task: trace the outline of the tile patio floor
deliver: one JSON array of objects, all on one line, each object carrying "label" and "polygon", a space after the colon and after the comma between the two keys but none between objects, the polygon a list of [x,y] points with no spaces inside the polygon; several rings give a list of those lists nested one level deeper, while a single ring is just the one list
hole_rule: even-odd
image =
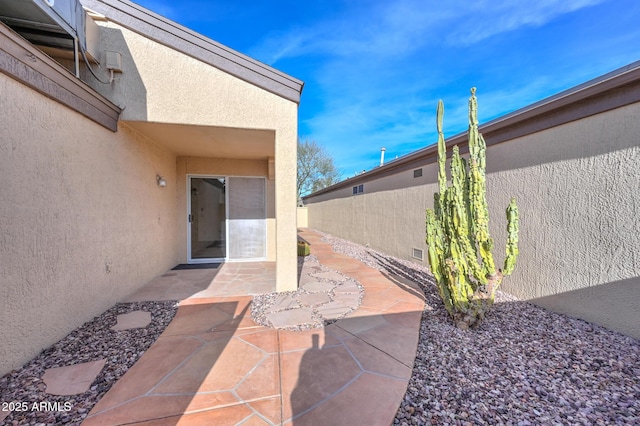
[{"label": "tile patio floor", "polygon": [[321,425],[390,425],[405,393],[415,356],[424,297],[416,285],[383,274],[347,256],[335,253],[313,231],[301,230],[300,235],[310,243],[312,252],[322,264],[358,280],[366,290],[361,306],[347,317],[321,329],[300,332],[271,329],[255,324],[250,315],[251,298],[246,292],[271,292],[274,286],[274,265],[269,263],[226,264],[217,270],[170,271],[130,297],[128,301],[183,299],[175,318],[156,342],[95,406],[83,424],[88,425]]}]

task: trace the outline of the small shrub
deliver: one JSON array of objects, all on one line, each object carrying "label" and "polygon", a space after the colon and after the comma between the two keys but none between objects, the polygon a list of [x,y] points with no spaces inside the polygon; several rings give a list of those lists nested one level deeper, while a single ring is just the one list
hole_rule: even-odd
[{"label": "small shrub", "polygon": [[302,241],[298,241],[297,246],[298,256],[308,256],[310,253],[310,245],[307,243]]}]

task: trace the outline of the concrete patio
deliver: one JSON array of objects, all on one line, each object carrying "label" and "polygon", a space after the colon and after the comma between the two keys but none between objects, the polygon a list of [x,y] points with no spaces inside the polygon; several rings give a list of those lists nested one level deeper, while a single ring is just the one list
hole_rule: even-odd
[{"label": "concrete patio", "polygon": [[301,229],[300,235],[311,244],[312,252],[321,264],[357,280],[366,290],[359,308],[347,316],[323,328],[305,331],[280,330],[257,325],[250,316],[251,293],[274,291],[274,265],[269,263],[228,263],[217,269],[170,271],[133,295],[126,301],[182,299],[176,316],[161,336],[141,358],[109,391],[91,411],[84,424],[93,425],[152,424],[156,425],[199,424],[234,425],[293,425],[349,424],[387,425],[392,422],[406,389],[415,357],[424,298],[417,285],[381,273],[347,256],[336,253],[313,232]]}]

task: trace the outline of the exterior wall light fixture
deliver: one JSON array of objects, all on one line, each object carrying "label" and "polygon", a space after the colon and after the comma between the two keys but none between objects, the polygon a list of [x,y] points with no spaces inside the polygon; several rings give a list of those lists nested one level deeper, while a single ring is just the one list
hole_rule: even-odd
[{"label": "exterior wall light fixture", "polygon": [[167,182],[164,178],[159,175],[157,175],[156,179],[159,187],[165,187],[167,186]]}]

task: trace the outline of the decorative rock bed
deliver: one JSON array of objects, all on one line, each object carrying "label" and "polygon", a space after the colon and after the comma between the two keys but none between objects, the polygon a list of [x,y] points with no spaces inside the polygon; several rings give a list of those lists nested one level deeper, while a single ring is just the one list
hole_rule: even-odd
[{"label": "decorative rock bed", "polygon": [[[167,302],[141,302],[118,304],[74,331],[22,367],[0,378],[0,411],[0,424],[13,425],[55,425],[80,424],[97,402],[111,387],[143,354],[167,327],[177,311],[177,304],[174,300]],[[101,364],[104,360],[104,365],[88,390],[76,395],[54,395],[47,392],[47,384],[42,380],[50,375],[53,379],[61,373],[68,376],[67,367],[85,363],[90,366],[94,362]],[[117,323],[118,315],[133,313],[137,311],[144,311],[143,313],[120,317],[120,329],[123,323],[134,318],[133,326],[146,324],[135,318],[146,317],[145,313],[149,313],[152,321],[146,327],[127,329],[111,330]],[[50,386],[50,391],[59,392],[56,387]]]},{"label": "decorative rock bed", "polygon": [[[640,342],[636,340],[586,322],[554,313],[499,292],[493,309],[478,330],[461,331],[452,325],[427,268],[382,254],[371,249],[324,234],[325,239],[336,252],[344,253],[372,267],[419,283],[426,296],[416,360],[406,394],[394,420],[395,425],[538,425],[640,425]],[[0,425],[45,425],[80,424],[95,404],[153,343],[167,326],[177,311],[176,302],[138,302],[117,305],[73,332],[21,368],[0,378],[0,403],[27,403],[27,411],[0,412]],[[363,286],[345,276],[320,265],[313,256],[299,258],[302,288],[296,292],[255,296],[251,314],[257,323],[273,326],[267,315],[308,308],[302,322],[282,328],[299,329],[316,328],[346,315],[358,307],[363,295]],[[105,366],[89,389],[80,395],[60,396],[48,394],[42,378],[45,370],[105,359]],[[146,327],[118,331],[112,330],[118,315],[137,311],[150,312],[152,322]],[[317,309],[335,302],[338,295],[346,296],[335,311]],[[139,325],[142,315],[120,317]],[[44,409],[33,410],[33,404],[46,403]]]},{"label": "decorative rock bed", "polygon": [[592,324],[549,311],[499,291],[495,305],[483,324],[476,330],[461,331],[452,324],[426,267],[385,255],[363,246],[323,234],[326,242],[333,246],[334,251],[348,255],[374,268],[398,275],[420,284],[426,296],[415,363],[407,392],[394,420],[394,425],[640,425],[640,341]]}]

